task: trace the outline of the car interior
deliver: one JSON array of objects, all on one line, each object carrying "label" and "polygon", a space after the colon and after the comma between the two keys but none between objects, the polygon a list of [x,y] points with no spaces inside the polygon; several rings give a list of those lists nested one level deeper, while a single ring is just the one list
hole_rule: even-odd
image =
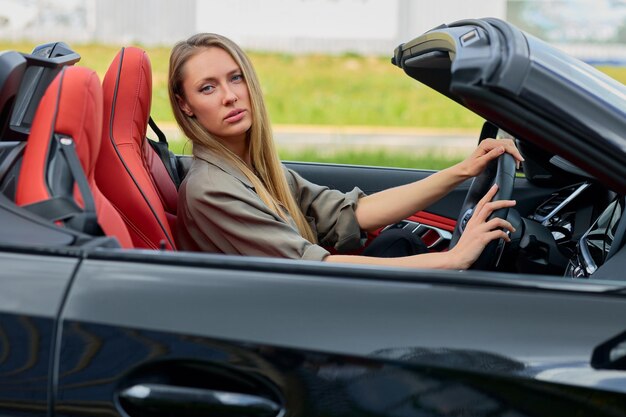
[{"label": "car interior", "polygon": [[[81,58],[67,45],[59,42],[39,46],[30,53],[0,52],[0,246],[7,248],[66,249],[105,248],[175,250],[176,190],[191,162],[191,157],[175,155],[167,149],[167,140],[150,117],[152,86],[150,61],[145,51],[135,47],[122,48],[111,64],[101,85],[94,71],[73,65]],[[519,202],[507,217],[517,229],[509,245],[498,244],[485,265],[475,268],[518,273],[587,278],[614,279],[619,268],[626,227],[621,215],[624,208],[624,199],[566,160],[517,137],[516,142],[526,160],[514,175],[513,197]],[[356,186],[369,193],[425,177],[430,171],[296,162],[285,163],[311,181],[344,191]],[[440,202],[389,228],[407,228],[418,235],[432,251],[447,250],[466,214],[461,208],[472,185],[468,180]],[[478,138],[510,136],[488,120]],[[487,175],[490,182],[499,168],[496,164]],[[148,139],[148,125],[159,140]]]}]

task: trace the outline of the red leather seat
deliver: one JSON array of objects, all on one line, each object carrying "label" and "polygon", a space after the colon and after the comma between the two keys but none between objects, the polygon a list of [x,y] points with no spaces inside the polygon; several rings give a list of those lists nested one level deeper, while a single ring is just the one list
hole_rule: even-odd
[{"label": "red leather seat", "polygon": [[[102,191],[118,210],[124,219],[135,247],[158,249],[175,249],[172,229],[175,219],[176,196],[177,190],[160,160],[146,139],[146,131],[150,113],[152,88],[151,64],[146,53],[139,48],[127,47],[120,51],[110,66],[103,81],[104,107],[104,124],[102,136],[102,147],[96,169],[96,179]],[[159,164],[161,164],[163,177],[159,178]],[[154,176],[163,184],[157,185]],[[165,207],[170,207],[170,214],[166,212]],[[158,192],[163,189],[169,192]]]},{"label": "red leather seat", "polygon": [[[98,188],[94,175],[94,170],[100,149],[102,124],[102,89],[95,71],[82,67],[65,67],[48,87],[37,109],[25,150],[16,192],[16,203],[21,206],[52,201],[67,201],[78,209],[78,213],[56,223],[90,233],[94,230],[90,226],[88,231],[82,228],[97,221],[97,225],[108,236],[116,237],[123,248],[133,248],[129,233],[119,214]],[[88,218],[94,214],[96,218]]]}]

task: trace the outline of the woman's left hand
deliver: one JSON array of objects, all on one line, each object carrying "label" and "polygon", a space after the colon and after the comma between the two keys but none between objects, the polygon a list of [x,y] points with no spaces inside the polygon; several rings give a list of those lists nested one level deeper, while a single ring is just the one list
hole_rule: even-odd
[{"label": "woman's left hand", "polygon": [[516,159],[518,168],[519,165],[524,159],[515,145],[514,141],[510,139],[483,139],[469,157],[462,162],[460,164],[464,173],[468,178],[477,176],[485,169],[489,162],[506,152],[510,154]]}]

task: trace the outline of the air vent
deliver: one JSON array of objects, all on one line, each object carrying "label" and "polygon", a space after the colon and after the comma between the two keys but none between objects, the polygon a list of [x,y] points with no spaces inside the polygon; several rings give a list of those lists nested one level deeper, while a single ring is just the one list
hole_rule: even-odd
[{"label": "air vent", "polygon": [[569,194],[565,195],[558,194],[553,197],[541,205],[536,211],[536,216],[538,215],[544,217],[551,213],[551,212],[564,203],[566,199]]},{"label": "air vent", "polygon": [[585,182],[570,186],[562,189],[553,194],[554,195],[537,208],[536,212],[530,217],[533,219],[547,226],[550,220],[587,188],[592,184]]}]

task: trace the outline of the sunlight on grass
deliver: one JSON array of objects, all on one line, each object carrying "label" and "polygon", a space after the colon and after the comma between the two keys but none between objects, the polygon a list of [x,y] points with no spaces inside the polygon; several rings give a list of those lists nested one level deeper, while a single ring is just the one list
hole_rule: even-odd
[{"label": "sunlight on grass", "polygon": [[455,157],[448,156],[430,151],[426,153],[414,155],[403,153],[394,153],[384,149],[373,151],[350,151],[342,150],[326,155],[320,155],[314,148],[296,152],[283,149],[279,149],[279,153],[283,161],[296,161],[311,162],[334,163],[371,166],[405,168],[435,170],[439,170],[450,166],[462,160],[463,156]]},{"label": "sunlight on grass", "polygon": [[[321,153],[316,149],[312,148],[293,150],[281,148],[279,152],[281,160],[287,161],[331,163],[371,166],[435,170],[443,169],[463,160],[464,155],[449,155],[430,150],[416,154],[393,152],[383,148],[376,150],[359,151],[343,150]],[[170,148],[175,154],[191,154],[192,146],[188,141],[171,141]]]},{"label": "sunlight on grass", "polygon": [[[482,119],[451,100],[406,76],[402,70],[392,65],[388,57],[369,57],[356,55],[332,56],[311,54],[293,55],[274,53],[248,52],[260,78],[272,123],[287,125],[412,127],[425,128],[454,128],[480,130]],[[280,149],[283,160],[334,162],[364,165],[435,169],[451,165],[457,160],[453,157],[431,153],[420,155],[393,153],[384,149],[376,151],[352,151],[338,150],[322,156],[315,149],[293,150]],[[153,97],[151,114],[157,122],[170,123],[174,122],[167,94],[167,76],[170,47],[145,48],[151,60],[153,75]],[[78,65],[94,69],[102,80],[109,65],[119,51],[121,46],[89,44],[85,45],[72,45],[82,58]],[[600,70],[622,83],[626,83],[626,67],[599,67]],[[27,42],[12,43],[0,42],[0,50],[10,49],[25,52],[31,51],[36,44]],[[189,153],[192,147],[181,140],[172,141],[172,147],[176,153]]]},{"label": "sunlight on grass", "polygon": [[[369,57],[352,54],[344,56],[307,54],[303,55],[291,55],[276,53],[248,52],[259,76],[272,122],[276,124],[290,124],[380,126],[445,128],[466,128],[479,129],[483,120],[451,100],[406,76],[402,70],[392,65],[389,57]],[[155,120],[165,122],[173,121],[167,94],[167,74],[170,49],[165,47],[144,48],[151,59],[153,74],[153,92],[152,115]],[[72,45],[82,58],[79,64],[94,69],[102,79],[108,67],[121,47],[96,44]],[[0,50],[12,49],[29,52],[36,44],[27,42],[14,43],[0,43]],[[626,81],[626,68],[603,67],[599,68],[622,83]]]}]

